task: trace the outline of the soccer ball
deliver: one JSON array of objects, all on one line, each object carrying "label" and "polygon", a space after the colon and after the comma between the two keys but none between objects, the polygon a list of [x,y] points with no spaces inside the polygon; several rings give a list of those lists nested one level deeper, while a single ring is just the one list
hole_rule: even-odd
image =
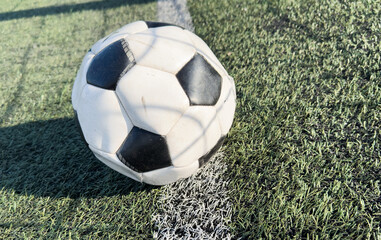
[{"label": "soccer ball", "polygon": [[88,146],[97,158],[113,169],[137,181],[155,185],[169,184],[181,178],[187,178],[197,171],[220,147],[232,124],[236,102],[235,87],[234,82],[210,49],[198,36],[178,26],[157,22],[138,21],[122,27],[94,44],[84,58],[74,83],[72,94],[72,102],[75,114],[84,138]]}]

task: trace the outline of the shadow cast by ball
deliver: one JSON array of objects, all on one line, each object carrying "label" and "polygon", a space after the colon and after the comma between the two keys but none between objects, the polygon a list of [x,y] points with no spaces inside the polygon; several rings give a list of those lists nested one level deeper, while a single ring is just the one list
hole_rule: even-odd
[{"label": "shadow cast by ball", "polygon": [[0,188],[22,194],[38,196],[47,196],[56,198],[63,197],[77,198],[82,197],[97,197],[129,194],[130,192],[145,191],[149,191],[155,187],[139,183],[120,174],[112,170],[96,159],[82,140],[73,118],[63,118],[54,120],[31,122],[10,127],[0,128]]}]

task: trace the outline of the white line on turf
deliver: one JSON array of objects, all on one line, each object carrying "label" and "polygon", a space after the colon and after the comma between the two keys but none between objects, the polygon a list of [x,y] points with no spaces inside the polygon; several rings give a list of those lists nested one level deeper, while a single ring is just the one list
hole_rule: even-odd
[{"label": "white line on turf", "polygon": [[[227,225],[231,222],[232,207],[228,195],[228,183],[224,176],[226,170],[226,166],[222,161],[223,153],[219,152],[193,176],[163,187],[159,202],[159,207],[153,217],[156,228],[153,238],[162,239],[231,239],[230,231]],[[193,32],[194,28],[192,23],[192,19],[186,5],[186,0],[158,0],[158,20],[179,25]]]},{"label": "white line on turf", "polygon": [[166,186],[162,188],[162,194],[159,200],[160,207],[154,217],[154,219],[157,230],[154,234],[154,238],[163,239],[231,239],[230,231],[227,225],[230,221],[232,212],[229,199],[228,184],[223,177],[227,167],[221,163],[223,153],[217,153],[215,157],[208,163],[195,175]]},{"label": "white line on turf", "polygon": [[189,12],[187,7],[186,0],[158,0],[158,6],[157,17],[159,21],[171,23],[181,26],[188,30],[193,32],[194,28],[192,23],[192,19]]}]

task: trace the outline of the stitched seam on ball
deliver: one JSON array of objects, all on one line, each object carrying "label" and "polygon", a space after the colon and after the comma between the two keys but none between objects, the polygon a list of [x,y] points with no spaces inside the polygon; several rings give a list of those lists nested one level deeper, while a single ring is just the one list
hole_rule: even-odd
[{"label": "stitched seam on ball", "polygon": [[[140,174],[141,175],[142,172],[138,170],[125,160],[123,156],[118,152],[120,148],[119,148],[116,153],[117,156],[120,161],[126,166],[132,170]],[[115,95],[117,98],[119,104],[124,112],[131,122],[132,123],[133,123],[131,118],[128,113],[128,112],[120,99],[116,91],[115,90]],[[141,179],[142,182],[142,176],[140,176]],[[129,130],[129,132],[127,135],[128,138],[128,135],[130,132]],[[122,144],[123,145],[124,141]]]},{"label": "stitched seam on ball", "polygon": [[123,164],[127,166],[129,168],[138,173],[141,173],[141,171],[137,169],[133,166],[123,157],[121,153],[117,152],[117,156]]},{"label": "stitched seam on ball", "polygon": [[136,63],[134,56],[129,46],[128,42],[124,39],[121,40],[121,41],[123,49],[129,61],[129,63],[125,68],[120,75],[118,80],[119,80],[133,67]]}]

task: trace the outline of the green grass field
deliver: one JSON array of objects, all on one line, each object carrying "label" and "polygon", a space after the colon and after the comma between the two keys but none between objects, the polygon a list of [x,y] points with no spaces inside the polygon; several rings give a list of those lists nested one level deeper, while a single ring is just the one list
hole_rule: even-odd
[{"label": "green grass field", "polygon": [[306,238],[321,239],[381,239],[381,155],[380,144],[381,130],[381,1],[251,1],[247,0],[233,1],[223,0],[201,1],[193,0],[189,3],[196,31],[208,43],[236,81],[238,103],[235,122],[225,145],[232,191],[231,196],[234,208],[231,226],[235,235],[257,239],[262,237],[266,239]]},{"label": "green grass field", "polygon": [[[197,34],[205,40],[235,80],[237,89],[237,109],[235,121],[224,146],[233,207],[233,217],[229,225],[235,238],[252,239],[381,239],[381,20],[381,1],[294,1],[288,0],[266,1],[190,0],[188,3]],[[156,1],[132,1],[112,0],[101,2],[80,0],[28,1],[1,0],[0,6],[0,239],[150,239],[155,228],[151,218],[157,207],[160,188],[136,183],[108,168],[95,158],[82,142],[75,125],[71,103],[71,89],[77,71],[84,55],[95,41],[123,25],[136,20],[156,20]]]},{"label": "green grass field", "polygon": [[93,239],[97,237],[102,238],[119,239],[151,236],[153,229],[151,219],[156,197],[159,191],[134,182],[110,169],[94,158],[91,153],[82,142],[75,125],[71,103],[71,89],[75,76],[83,57],[94,42],[109,33],[129,22],[141,19],[156,20],[156,2],[144,1],[131,1],[127,4],[121,0],[114,0],[104,3],[85,1],[38,1],[10,1],[0,3],[0,12],[13,12],[13,14],[0,14],[0,50],[1,54],[0,63],[0,195],[0,239],[26,239],[47,238],[55,239],[84,238]]}]

